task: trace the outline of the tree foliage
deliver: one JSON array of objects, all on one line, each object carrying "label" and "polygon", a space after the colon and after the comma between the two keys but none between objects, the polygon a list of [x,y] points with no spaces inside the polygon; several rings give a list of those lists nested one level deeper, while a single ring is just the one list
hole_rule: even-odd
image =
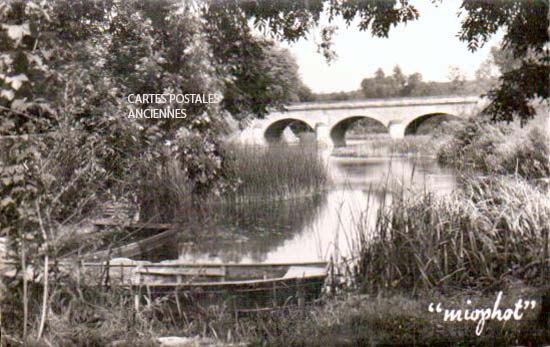
[{"label": "tree foliage", "polygon": [[475,50],[487,42],[490,36],[502,28],[506,31],[503,40],[503,50],[511,52],[514,59],[518,61],[517,65],[509,67],[501,76],[499,86],[488,93],[491,103],[485,111],[495,120],[512,121],[516,116],[524,123],[535,115],[535,110],[531,102],[538,99],[547,100],[549,96],[550,56],[548,48],[549,6],[547,1],[543,0],[521,1],[506,1],[492,2],[477,0],[479,1],[464,1],[461,8],[466,13],[466,17],[463,21],[460,39],[467,42],[470,49]]},{"label": "tree foliage", "polygon": [[[381,68],[377,69],[374,77],[363,79],[361,83],[361,93],[363,97],[368,99],[373,98],[412,97],[428,96],[451,95],[472,95],[481,91],[478,81],[473,82],[465,80],[464,74],[457,67],[451,67],[449,73],[449,82],[424,82],[421,73],[414,73],[408,76],[403,73],[400,67],[397,64],[393,69],[392,75],[386,76],[384,72]],[[356,97],[356,92],[351,92],[341,96],[343,100]]]},{"label": "tree foliage", "polygon": [[[9,0],[0,4],[0,236],[9,238],[15,256],[26,247],[26,256],[38,259],[45,254],[55,255],[55,246],[45,250],[43,245],[48,234],[53,237],[59,225],[79,222],[99,201],[123,197],[135,202],[140,181],[149,173],[143,168],[162,167],[172,160],[178,160],[192,194],[197,201],[208,194],[219,193],[230,186],[224,174],[225,158],[220,147],[220,134],[224,131],[225,119],[265,115],[269,107],[279,107],[295,99],[298,92],[297,66],[287,52],[277,48],[272,41],[252,34],[252,30],[238,21],[243,18],[229,13],[214,13],[200,3],[165,0],[153,2],[107,0],[103,1],[71,0],[40,1],[36,0]],[[223,94],[222,104],[158,104],[152,103],[132,104],[126,99],[129,94]],[[129,112],[137,108],[168,108],[186,108],[187,119],[128,119]],[[47,233],[40,232],[41,224]]]},{"label": "tree foliage", "polygon": [[[548,100],[550,67],[548,46],[549,6],[547,0],[513,1],[499,1],[469,0],[462,2],[460,17],[462,21],[459,39],[466,42],[470,50],[474,51],[481,47],[499,30],[504,30],[504,38],[503,47],[512,52],[514,58],[521,62],[520,66],[502,74],[498,86],[487,94],[491,102],[485,111],[495,120],[511,121],[516,117],[525,122],[534,116],[533,100]],[[305,0],[297,1],[243,1],[233,0],[229,6],[241,6],[245,17],[252,19],[257,28],[266,30],[277,38],[293,41],[308,34],[318,23],[324,10],[331,20],[341,15],[349,25],[356,19],[360,29],[378,37],[388,37],[392,26],[418,19],[419,13],[409,0],[390,0],[386,1],[368,0],[351,2],[347,1],[320,0],[314,1]]]}]

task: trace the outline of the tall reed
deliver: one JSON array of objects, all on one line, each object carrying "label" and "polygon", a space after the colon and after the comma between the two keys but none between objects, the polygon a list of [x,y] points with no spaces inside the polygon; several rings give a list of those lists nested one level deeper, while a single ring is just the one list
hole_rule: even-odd
[{"label": "tall reed", "polygon": [[236,191],[227,195],[228,199],[241,202],[254,200],[283,199],[303,195],[307,195],[322,190],[328,179],[326,167],[315,145],[294,145],[279,144],[266,147],[260,147],[249,145],[229,145],[228,150],[233,159],[230,165],[233,178],[239,182]]},{"label": "tall reed", "polygon": [[539,285],[550,282],[550,274],[543,272],[550,262],[547,251],[550,220],[550,197],[521,179],[501,177],[495,178],[470,178],[463,180],[463,190],[444,197],[437,197],[429,193],[413,196],[402,195],[394,199],[389,206],[380,211],[375,228],[369,238],[363,238],[358,273],[365,290],[375,292],[392,289],[416,292],[423,289],[479,288],[486,289],[516,281]]},{"label": "tall reed", "polygon": [[262,147],[249,145],[226,144],[226,165],[224,175],[227,181],[227,189],[218,196],[204,196],[197,202],[194,198],[190,184],[183,171],[175,162],[156,167],[144,165],[139,183],[138,199],[140,203],[140,216],[142,220],[164,222],[186,222],[195,214],[187,212],[196,210],[198,204],[205,214],[209,208],[218,208],[220,203],[258,202],[272,200],[280,200],[309,195],[322,191],[328,180],[327,168],[315,145],[289,145],[281,144]]}]

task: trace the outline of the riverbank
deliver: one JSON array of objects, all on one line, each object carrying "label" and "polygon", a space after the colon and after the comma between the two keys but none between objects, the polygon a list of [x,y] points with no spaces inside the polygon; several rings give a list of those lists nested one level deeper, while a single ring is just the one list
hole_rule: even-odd
[{"label": "riverbank", "polygon": [[[335,296],[326,295],[316,306],[305,309],[291,309],[236,319],[229,312],[215,311],[216,317],[206,316],[215,332],[208,330],[207,336],[232,336],[226,341],[244,341],[250,345],[287,346],[382,346],[392,345],[447,346],[498,346],[539,345],[550,342],[548,301],[550,294],[548,264],[548,232],[545,228],[550,217],[550,206],[547,195],[521,177],[476,178],[464,176],[459,191],[452,195],[437,198],[428,193],[410,198],[398,197],[379,214],[374,235],[361,228],[361,233],[370,238],[360,247],[361,259],[354,271],[356,287],[344,289]],[[497,313],[481,325],[481,316],[487,309]]]},{"label": "riverbank", "polygon": [[[498,345],[507,346],[549,344],[550,340],[550,270],[549,246],[550,200],[546,188],[536,183],[548,176],[547,166],[550,155],[548,140],[537,127],[505,132],[497,140],[491,135],[507,127],[472,121],[476,128],[469,141],[457,142],[471,132],[471,126],[467,125],[450,138],[429,149],[432,155],[454,154],[453,161],[464,165],[455,165],[463,174],[457,191],[450,196],[438,197],[426,193],[407,198],[395,194],[391,204],[379,214],[375,230],[365,230],[363,225],[357,225],[363,235],[360,260],[355,272],[359,289],[327,300],[324,305],[308,311],[305,318],[298,313],[270,319],[254,341],[258,344],[300,346],[320,346],[329,345],[350,346],[411,345],[472,346]],[[486,320],[480,333],[476,333],[481,313],[471,313],[477,309],[494,309],[500,295],[499,307],[512,308],[521,300],[530,302],[532,308],[514,318]],[[375,144],[385,140],[371,139],[371,143],[358,148],[336,149],[336,156],[382,156]],[[437,311],[438,302],[444,308],[461,309],[463,315],[468,308],[469,319],[460,321]],[[417,155],[418,151],[402,150],[400,155]],[[411,142],[421,144],[429,139],[414,138]],[[480,172],[489,176],[480,178],[473,176],[472,172]],[[388,143],[391,153],[398,154]],[[485,163],[484,167],[475,164]]]},{"label": "riverbank", "polygon": [[[406,294],[395,294],[388,297],[362,294],[350,294],[327,300],[324,305],[313,308],[305,313],[293,312],[274,316],[254,324],[260,328],[252,334],[252,345],[285,346],[462,346],[479,346],[496,345],[501,346],[536,345],[549,340],[548,331],[538,321],[539,309],[521,310],[521,320],[512,319],[505,321],[497,318],[485,320],[479,336],[476,332],[480,319],[446,321],[444,317],[445,313],[430,312],[430,306],[435,307],[439,304],[446,309],[462,310],[462,316],[467,308],[494,309],[497,295],[468,292],[447,295],[430,291],[414,297]],[[514,307],[519,299],[529,299],[540,303],[541,291],[533,288],[506,288],[498,305],[503,311]]]},{"label": "riverbank", "polygon": [[[269,318],[269,324],[250,324],[262,327],[253,340],[256,344],[300,346],[385,346],[389,345],[448,346],[484,346],[488,345],[511,346],[536,346],[550,343],[550,269],[549,246],[550,198],[547,193],[520,176],[513,177],[497,176],[481,178],[466,175],[462,177],[459,190],[450,196],[436,197],[429,193],[412,196],[395,196],[391,203],[378,215],[375,230],[366,230],[364,225],[358,225],[362,239],[360,260],[355,270],[357,289],[326,300],[324,305],[308,311],[305,317],[298,312]],[[491,316],[480,326],[481,316],[491,309]],[[494,314],[500,307],[505,315],[508,308],[508,318]],[[527,308],[520,312],[520,305]]]},{"label": "riverbank", "polygon": [[[361,247],[361,258],[355,271],[358,289],[352,294],[335,298],[326,306],[313,311],[309,318],[277,330],[265,338],[273,345],[290,341],[290,345],[320,346],[325,345],[354,346],[409,345],[432,346],[539,345],[550,342],[550,322],[549,318],[550,280],[548,249],[548,223],[550,219],[550,198],[545,193],[521,178],[496,177],[484,179],[464,177],[460,191],[451,196],[435,197],[430,194],[394,200],[378,217],[376,228],[369,233],[362,229],[361,234],[366,236]],[[473,310],[495,308],[500,291],[502,297],[500,308],[514,308],[519,299],[531,301],[532,307],[519,318],[487,320],[481,333],[476,333],[481,313],[476,313],[477,319],[472,318]],[[445,311],[437,312],[438,302],[443,309],[469,310],[469,320],[445,318]]]},{"label": "riverbank", "polygon": [[[550,293],[547,265],[548,231],[542,227],[550,220],[548,195],[524,177],[492,174],[484,179],[465,174],[470,170],[464,170],[456,193],[438,197],[423,191],[409,198],[397,189],[391,189],[392,199],[378,215],[375,225],[367,228],[358,217],[357,230],[364,237],[356,247],[360,261],[350,268],[354,275],[354,285],[342,287],[335,295],[325,295],[317,305],[303,309],[293,308],[256,315],[238,317],[222,305],[202,307],[175,315],[163,300],[155,300],[138,311],[134,309],[133,302],[108,288],[90,288],[78,283],[66,284],[57,290],[49,316],[45,342],[28,345],[103,346],[118,340],[117,346],[158,346],[158,336],[203,337],[216,345],[235,344],[281,346],[352,346],[411,345],[472,346],[496,345],[511,346],[550,343],[548,315],[540,312]],[[475,332],[481,318],[472,319],[472,310],[494,308],[500,291],[503,296],[498,305],[503,310],[514,309],[518,300],[527,300],[532,307],[524,308],[520,319],[488,319],[479,335]],[[445,319],[445,312],[436,312],[439,302],[442,308],[470,310],[470,320]],[[309,224],[306,205],[317,204],[314,199],[301,205],[288,206],[285,211],[305,217],[301,223]],[[32,297],[31,309],[36,320],[28,324],[35,329],[39,326],[40,296],[38,291]],[[282,212],[265,209],[265,225],[279,225],[280,221],[272,217]],[[207,222],[196,226],[198,232],[205,234]],[[263,173],[251,160],[247,167]],[[243,204],[226,204],[226,208],[237,209]],[[272,167],[274,160],[266,160],[265,167]],[[263,222],[242,218],[248,222],[257,225]],[[531,156],[517,156],[520,163]],[[250,156],[263,157],[252,150]],[[260,190],[261,174],[256,186]],[[3,319],[20,319],[4,315]]]},{"label": "riverbank", "polygon": [[[520,129],[513,125],[496,125],[472,119],[438,150],[439,161],[456,167],[462,174],[458,190],[450,196],[436,197],[430,194],[421,194],[408,198],[396,195],[389,206],[379,214],[375,229],[370,232],[363,230],[362,235],[370,235],[362,240],[361,257],[357,271],[362,292],[368,295],[362,300],[358,293],[343,302],[345,307],[332,324],[306,326],[308,338],[300,341],[335,341],[341,345],[455,345],[467,346],[502,345],[504,346],[550,344],[550,261],[549,252],[550,198],[547,187],[538,183],[548,178],[549,140],[539,125]],[[486,323],[487,335],[476,335],[474,322],[429,321],[435,316],[429,309],[430,302],[442,302],[444,307],[477,308],[489,305],[500,292],[516,300],[531,295],[534,310],[517,321],[494,321]],[[379,313],[374,312],[381,302],[386,305]],[[472,173],[488,175],[479,179]]]},{"label": "riverbank", "polygon": [[[395,346],[485,346],[489,345],[508,346],[538,346],[550,341],[548,326],[541,314],[542,298],[548,294],[548,289],[525,286],[513,282],[490,294],[469,290],[442,293],[436,290],[424,291],[415,295],[404,293],[388,293],[384,295],[363,294],[354,292],[325,297],[315,305],[304,309],[293,308],[238,317],[220,305],[186,312],[183,316],[174,315],[173,310],[157,299],[136,312],[132,302],[111,291],[101,292],[80,286],[81,295],[70,296],[71,289],[65,287],[62,294],[66,297],[62,304],[54,300],[48,319],[48,330],[40,343],[32,340],[23,345],[33,347],[58,346],[118,346],[151,347],[161,346],[157,338],[165,336],[179,336],[195,342],[206,341],[208,346]],[[4,341],[11,341],[13,345],[20,345],[10,332],[4,330]],[[497,312],[493,317],[482,321],[479,310]],[[40,303],[31,299],[30,311],[38,313]],[[34,328],[29,331],[31,336],[37,336]],[[15,318],[4,314],[3,320]],[[31,322],[32,327],[38,327],[38,322]],[[524,306],[517,309],[518,302]],[[437,312],[439,306],[443,311]]]}]

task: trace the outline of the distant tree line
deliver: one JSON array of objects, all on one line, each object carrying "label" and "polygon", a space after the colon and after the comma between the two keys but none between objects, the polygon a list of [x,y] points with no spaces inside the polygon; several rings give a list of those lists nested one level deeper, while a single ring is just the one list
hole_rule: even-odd
[{"label": "distant tree line", "polygon": [[416,72],[406,76],[398,64],[394,67],[391,75],[386,75],[382,68],[378,68],[373,77],[364,78],[358,90],[327,93],[314,93],[306,86],[302,84],[298,89],[298,94],[300,102],[317,101],[337,101],[371,99],[381,99],[399,97],[413,97],[455,95],[478,95],[486,93],[497,84],[498,76],[516,68],[520,64],[510,51],[495,46],[491,50],[490,57],[480,65],[473,80],[467,80],[463,72],[457,67],[449,67],[448,81],[439,82],[435,81],[424,81],[421,73]]}]

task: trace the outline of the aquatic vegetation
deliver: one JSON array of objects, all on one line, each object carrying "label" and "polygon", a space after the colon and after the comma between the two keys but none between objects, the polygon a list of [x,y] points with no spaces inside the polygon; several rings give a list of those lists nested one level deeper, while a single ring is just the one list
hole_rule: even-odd
[{"label": "aquatic vegetation", "polygon": [[380,211],[374,230],[365,231],[362,241],[358,271],[359,280],[366,291],[373,292],[393,290],[415,292],[429,289],[470,288],[484,289],[497,287],[515,281],[535,285],[547,284],[550,279],[550,273],[545,272],[549,262],[548,245],[550,218],[550,197],[522,179],[502,177],[476,178],[469,177],[462,180],[462,189],[449,196],[439,197],[426,193],[412,197],[403,195],[395,197],[387,207]]},{"label": "aquatic vegetation", "polygon": [[192,186],[182,169],[181,165],[175,162],[159,167],[143,164],[141,170],[142,174],[139,183],[140,219],[160,222],[173,221],[186,222],[195,215],[185,211],[195,211],[207,213],[209,208],[219,208],[220,204],[228,203],[255,202],[290,199],[297,197],[308,196],[322,191],[328,181],[327,167],[315,145],[281,145],[261,146],[226,144],[223,150],[226,156],[224,164],[224,175],[228,183],[215,194],[198,197],[192,193]]},{"label": "aquatic vegetation", "polygon": [[227,193],[224,197],[231,201],[242,202],[260,200],[272,200],[283,199],[320,192],[325,186],[328,181],[328,175],[326,165],[321,157],[320,153],[315,145],[295,145],[277,144],[264,147],[249,145],[228,145],[227,150],[232,158],[229,165],[230,176],[239,182],[235,191]]}]

